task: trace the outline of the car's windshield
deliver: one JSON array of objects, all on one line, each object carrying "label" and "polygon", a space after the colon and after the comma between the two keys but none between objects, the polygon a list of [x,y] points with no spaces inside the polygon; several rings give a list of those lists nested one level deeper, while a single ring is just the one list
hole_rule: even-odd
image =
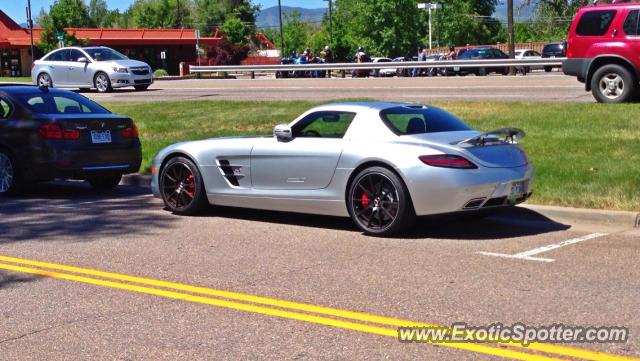
[{"label": "car's windshield", "polygon": [[84,51],[88,53],[91,58],[95,61],[101,61],[120,60],[124,60],[128,59],[126,56],[112,49],[108,48],[97,47],[95,48],[84,48]]},{"label": "car's windshield", "polygon": [[380,116],[387,126],[397,135],[405,135],[429,133],[473,130],[468,126],[464,122],[453,115],[439,108],[418,106],[398,106],[381,111]]},{"label": "car's windshield", "polygon": [[96,103],[82,96],[72,93],[53,93],[35,92],[29,93],[19,94],[19,98],[25,103],[27,107],[32,113],[41,114],[109,114],[110,112]]}]

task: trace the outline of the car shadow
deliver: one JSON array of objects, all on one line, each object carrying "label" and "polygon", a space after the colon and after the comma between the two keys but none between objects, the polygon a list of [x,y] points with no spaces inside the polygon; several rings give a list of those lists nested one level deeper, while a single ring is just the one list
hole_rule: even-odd
[{"label": "car shadow", "polygon": [[32,282],[42,278],[42,276],[28,275],[18,275],[14,274],[4,271],[0,271],[0,290],[14,286],[24,283]]},{"label": "car shadow", "polygon": [[110,192],[98,193],[82,182],[55,182],[35,185],[18,196],[4,198],[0,204],[0,243],[55,241],[68,242],[87,242],[108,237],[120,237],[124,234],[146,235],[159,233],[179,220],[169,214],[158,213],[159,203],[149,195],[148,188],[129,186],[120,186]]},{"label": "car shadow", "polygon": [[[507,209],[495,211],[483,218],[477,218],[468,214],[464,215],[456,214],[418,217],[413,227],[393,238],[402,239],[420,239],[425,238],[438,239],[487,240],[530,236],[559,231],[568,229],[570,226],[558,223],[526,208],[516,207],[511,207]],[[258,210],[228,207],[213,207],[201,214],[202,217],[217,217],[246,220],[279,224],[295,225],[307,227],[340,230],[345,231],[360,232],[351,219],[346,217],[338,217],[271,211]]]},{"label": "car shadow", "polygon": [[[134,93],[151,92],[163,90],[164,89],[154,88],[149,88],[145,90],[138,90],[127,88],[121,89],[123,88],[116,88],[111,91],[111,93],[116,93],[114,94],[123,93]],[[97,91],[98,90],[93,89],[85,90],[79,89],[75,89],[74,92],[82,94],[102,94]]]}]

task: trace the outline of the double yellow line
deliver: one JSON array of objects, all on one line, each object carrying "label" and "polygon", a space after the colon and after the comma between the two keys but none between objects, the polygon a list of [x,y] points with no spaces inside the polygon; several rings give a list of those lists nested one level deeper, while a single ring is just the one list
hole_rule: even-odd
[{"label": "double yellow line", "polygon": [[[415,326],[428,327],[436,325],[314,305],[190,285],[97,270],[0,255],[0,269],[61,279],[134,292],[260,314],[385,336],[397,338],[397,327],[406,327]],[[560,360],[566,357],[590,360],[640,360],[623,356],[543,343],[533,343],[526,347],[519,344],[440,343],[437,345],[518,360]]]}]

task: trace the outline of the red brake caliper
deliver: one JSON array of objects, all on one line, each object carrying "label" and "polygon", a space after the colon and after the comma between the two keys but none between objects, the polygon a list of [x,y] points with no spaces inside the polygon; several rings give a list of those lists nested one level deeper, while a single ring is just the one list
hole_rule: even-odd
[{"label": "red brake caliper", "polygon": [[363,193],[362,198],[362,206],[366,208],[369,204],[369,198],[367,194],[365,193]]},{"label": "red brake caliper", "polygon": [[185,187],[189,195],[189,196],[193,197],[195,190],[195,183],[194,179],[193,174],[191,174],[187,177],[186,181],[187,181],[186,187]]}]

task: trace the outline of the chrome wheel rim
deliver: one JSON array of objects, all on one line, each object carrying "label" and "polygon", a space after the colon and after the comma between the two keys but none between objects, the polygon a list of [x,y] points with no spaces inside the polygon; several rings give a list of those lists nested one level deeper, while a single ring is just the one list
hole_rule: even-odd
[{"label": "chrome wheel rim", "polygon": [[38,85],[41,86],[51,87],[51,81],[48,75],[47,74],[43,74],[39,76],[39,78]]},{"label": "chrome wheel rim", "polygon": [[168,168],[164,171],[161,184],[164,201],[173,208],[179,210],[185,209],[192,203],[195,196],[196,186],[195,178],[193,173],[185,163],[175,163],[168,166]]},{"label": "chrome wheel rim", "polygon": [[14,171],[12,163],[8,156],[4,154],[0,153],[0,193],[4,193],[8,192],[12,185],[14,177]]},{"label": "chrome wheel rim", "polygon": [[108,88],[109,82],[108,78],[104,75],[103,74],[99,74],[96,78],[95,85],[96,85],[96,89],[101,92],[105,92]]},{"label": "chrome wheel rim", "polygon": [[616,99],[623,95],[625,90],[625,86],[623,78],[619,74],[613,73],[609,73],[600,78],[599,85],[600,92],[608,99]]},{"label": "chrome wheel rim", "polygon": [[375,231],[383,231],[390,227],[394,222],[398,215],[400,207],[398,192],[390,179],[381,173],[372,173],[364,176],[358,180],[352,191],[351,197],[351,207],[354,215],[358,222],[366,228]]}]

